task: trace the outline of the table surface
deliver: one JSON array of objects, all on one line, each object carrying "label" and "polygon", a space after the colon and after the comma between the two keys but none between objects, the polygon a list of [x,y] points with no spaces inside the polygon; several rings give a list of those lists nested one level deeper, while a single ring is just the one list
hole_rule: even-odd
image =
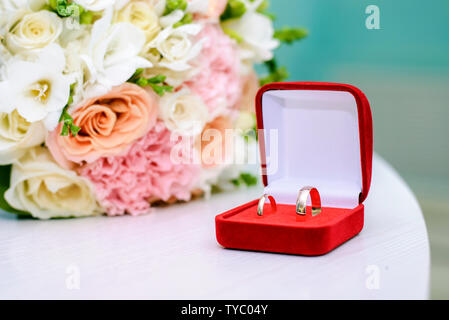
[{"label": "table surface", "polygon": [[17,219],[14,215],[0,213],[0,298],[57,299],[143,298],[148,299],[330,299],[397,299],[428,299],[430,257],[427,233],[422,213],[412,192],[392,167],[377,155],[374,159],[372,188],[365,204],[365,227],[359,235],[326,255],[317,257],[310,257],[223,249],[215,240],[214,216],[260,196],[262,188],[257,187],[215,195],[209,200],[199,200],[160,209],[149,215],[138,217],[104,217],[43,221]]}]

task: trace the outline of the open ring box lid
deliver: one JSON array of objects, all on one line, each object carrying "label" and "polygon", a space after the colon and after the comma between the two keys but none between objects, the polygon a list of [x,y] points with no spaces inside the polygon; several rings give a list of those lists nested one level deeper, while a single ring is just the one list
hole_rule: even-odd
[{"label": "open ring box lid", "polygon": [[[262,179],[265,186],[265,193],[273,196],[277,204],[277,210],[273,213],[269,203],[265,203],[263,216],[257,216],[258,199],[216,216],[216,229],[217,241],[225,247],[230,248],[307,255],[318,255],[326,253],[358,234],[363,228],[364,207],[363,202],[369,192],[371,177],[373,145],[372,117],[368,100],[360,90],[350,85],[329,83],[305,82],[294,82],[290,83],[272,83],[262,87],[256,97],[256,111],[259,134],[259,145],[262,167]],[[312,186],[318,189],[321,197],[322,212],[316,216],[301,216],[296,214],[296,200],[300,189],[305,186]]]}]

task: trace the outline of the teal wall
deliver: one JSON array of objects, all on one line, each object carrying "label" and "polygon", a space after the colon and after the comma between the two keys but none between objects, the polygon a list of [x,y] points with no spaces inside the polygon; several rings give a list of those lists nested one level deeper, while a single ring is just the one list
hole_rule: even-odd
[{"label": "teal wall", "polygon": [[[420,0],[297,0],[271,0],[271,11],[277,15],[276,27],[297,25],[307,27],[310,33],[308,38],[291,46],[285,45],[277,50],[276,54],[280,63],[287,66],[290,72],[290,80],[343,82],[356,85],[364,91],[370,100],[374,118],[375,150],[389,161],[416,190],[428,190],[427,185],[436,186],[441,193],[449,189],[449,0],[424,1]],[[380,8],[380,30],[368,30],[365,26],[365,8],[372,4]]]},{"label": "teal wall", "polygon": [[[298,25],[307,27],[310,32],[309,38],[300,43],[278,49],[279,56],[290,68],[292,75],[295,79],[320,80],[330,76],[329,72],[332,67],[339,64],[361,64],[373,66],[392,67],[397,68],[402,67],[417,66],[438,69],[442,67],[449,68],[449,1],[445,0],[424,1],[420,0],[377,0],[372,1],[360,0],[272,0],[271,9],[276,15],[277,19],[275,23],[277,27],[285,25]],[[365,8],[372,3],[380,8],[380,30],[368,30],[365,26]]]}]

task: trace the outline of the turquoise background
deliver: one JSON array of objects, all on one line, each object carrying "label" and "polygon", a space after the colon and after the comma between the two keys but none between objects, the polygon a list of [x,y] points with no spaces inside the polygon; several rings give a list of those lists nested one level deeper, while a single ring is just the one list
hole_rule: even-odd
[{"label": "turquoise background", "polygon": [[[355,85],[364,91],[370,100],[374,119],[375,149],[395,166],[402,175],[415,187],[415,181],[436,183],[443,187],[449,183],[449,93],[449,0],[415,1],[384,0],[373,1],[355,0],[304,0],[298,1],[272,0],[270,9],[276,16],[275,26],[280,27],[284,25],[306,27],[310,33],[307,39],[291,45],[284,45],[275,52],[280,64],[287,66],[290,73],[289,80],[345,82]],[[365,8],[372,3],[380,8],[380,30],[368,30],[365,25]]]},{"label": "turquoise background", "polygon": [[[284,25],[298,25],[307,27],[310,32],[309,38],[301,43],[278,50],[279,57],[288,64],[294,78],[312,80],[320,80],[331,76],[330,71],[336,64],[359,64],[382,67],[420,67],[433,68],[437,72],[442,67],[446,68],[446,73],[449,66],[449,0],[433,0],[429,1],[415,0],[387,0],[374,1],[352,0],[314,0],[302,1],[272,0],[271,11],[275,12],[277,19],[275,23],[277,27]],[[368,30],[365,26],[365,8],[372,3],[380,8],[380,30]]]},{"label": "turquoise background", "polygon": [[[311,33],[307,39],[291,46],[285,45],[275,52],[280,63],[287,66],[291,74],[289,80],[342,82],[356,85],[366,94],[370,102],[373,114],[375,151],[391,163],[414,191],[422,207],[430,238],[432,264],[431,298],[449,298],[449,106],[449,0],[424,1],[420,0],[302,0],[298,1],[272,0],[271,9],[277,15],[276,28],[285,25],[307,27]],[[380,30],[368,30],[365,26],[365,8],[372,4],[380,8]]]}]

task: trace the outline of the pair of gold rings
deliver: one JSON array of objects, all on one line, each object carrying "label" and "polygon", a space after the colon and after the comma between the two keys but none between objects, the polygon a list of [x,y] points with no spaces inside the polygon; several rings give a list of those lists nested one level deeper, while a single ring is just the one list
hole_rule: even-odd
[{"label": "pair of gold rings", "polygon": [[[296,203],[296,213],[299,215],[306,215],[307,201],[310,196],[311,202],[311,212],[312,216],[318,215],[321,211],[321,202],[320,195],[318,191],[315,187],[305,186],[299,190]],[[267,199],[270,201],[272,211],[275,212],[277,208],[275,199],[271,195],[265,194],[259,199],[257,210],[257,214],[262,217],[264,205]]]}]

